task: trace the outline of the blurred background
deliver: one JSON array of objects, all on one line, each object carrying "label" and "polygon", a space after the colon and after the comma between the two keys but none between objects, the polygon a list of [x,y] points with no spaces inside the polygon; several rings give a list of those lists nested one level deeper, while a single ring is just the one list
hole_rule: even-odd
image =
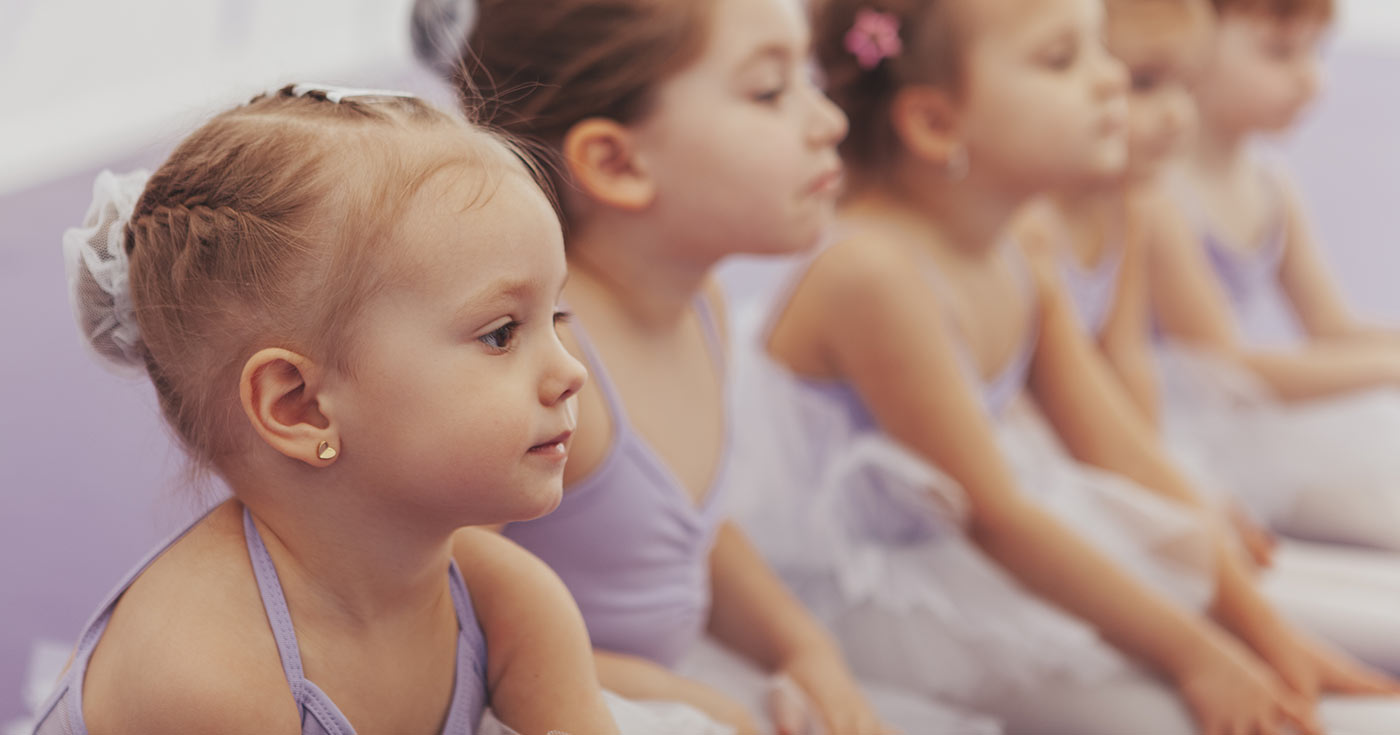
[{"label": "blurred background", "polygon": [[[28,682],[25,675],[39,663],[65,660],[73,637],[118,579],[162,538],[185,523],[211,500],[180,488],[181,457],[168,439],[148,384],[107,374],[87,357],[72,324],[59,245],[63,228],[80,223],[91,196],[91,179],[100,169],[154,168],[173,144],[210,114],[293,80],[407,89],[448,105],[452,97],[412,60],[406,27],[411,0],[125,0],[0,0],[0,733],[20,721],[52,682]],[[1342,0],[1342,16],[1327,50],[1328,86],[1304,125],[1275,146],[1296,173],[1334,267],[1357,308],[1392,321],[1400,320],[1400,250],[1394,243],[1400,212],[1400,1]],[[739,262],[724,275],[739,298],[761,280],[763,267]]]}]

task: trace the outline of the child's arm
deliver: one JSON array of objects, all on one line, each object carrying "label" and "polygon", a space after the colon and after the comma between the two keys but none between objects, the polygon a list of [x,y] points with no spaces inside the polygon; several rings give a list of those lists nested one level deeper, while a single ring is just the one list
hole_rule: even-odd
[{"label": "child's arm", "polygon": [[1039,338],[1030,375],[1030,391],[1065,446],[1076,459],[1126,477],[1170,499],[1198,508],[1205,508],[1204,501],[1174,467],[1160,449],[1155,430],[1147,422],[1088,335],[1084,332],[1050,258],[1032,255],[1030,262],[1038,289]]},{"label": "child's arm", "polygon": [[1286,213],[1285,252],[1281,266],[1279,279],[1296,315],[1310,336],[1320,339],[1341,339],[1374,337],[1383,334],[1390,340],[1396,340],[1393,345],[1400,349],[1400,335],[1392,331],[1387,332],[1366,324],[1353,313],[1325,260],[1307,219],[1300,196],[1293,186],[1279,177],[1274,178],[1282,192]]},{"label": "child's arm", "polygon": [[713,598],[708,629],[718,639],[770,671],[787,674],[805,693],[825,723],[826,733],[881,733],[886,730],[860,690],[837,646],[824,629],[789,592],[745,536],[731,521],[721,525],[710,558]]},{"label": "child's arm", "polygon": [[1271,678],[1224,632],[1151,591],[1021,494],[1000,452],[979,396],[962,372],[943,312],[915,254],[877,242],[851,241],[830,248],[807,275],[816,324],[822,325],[823,345],[839,374],[852,381],[884,430],[957,480],[968,495],[970,532],[977,544],[1032,590],[1096,626],[1107,640],[1172,676],[1207,728],[1223,720],[1252,725],[1272,721],[1280,708],[1290,711],[1293,719],[1306,719],[1289,698],[1282,696]]},{"label": "child's arm", "polygon": [[1164,197],[1159,197],[1153,207],[1150,224],[1154,233],[1149,245],[1150,286],[1154,315],[1166,333],[1236,362],[1254,373],[1284,399],[1302,399],[1325,396],[1362,389],[1400,384],[1400,352],[1387,345],[1363,341],[1338,341],[1316,342],[1291,350],[1252,350],[1236,334],[1230,306],[1195,235],[1181,211]]},{"label": "child's arm", "polygon": [[[1043,292],[1041,337],[1032,375],[1032,387],[1038,401],[1064,443],[1078,459],[1136,481],[1142,488],[1204,508],[1204,504],[1162,451],[1155,437],[1138,423],[1123,392],[1098,363],[1098,354],[1081,330],[1072,308],[1049,263],[1036,262],[1035,269]],[[1211,612],[1221,623],[1256,650],[1298,692],[1313,698],[1319,692],[1313,664],[1297,645],[1298,636],[1260,592],[1239,551],[1227,534],[1226,517],[1207,518],[1212,533],[1216,588]]]},{"label": "child's arm", "polygon": [[1150,303],[1148,285],[1145,238],[1150,235],[1137,212],[1137,197],[1130,195],[1128,203],[1128,224],[1123,243],[1124,251],[1115,301],[1099,341],[1104,353],[1149,427],[1157,426],[1160,418],[1159,387],[1152,348]]},{"label": "child's arm", "polygon": [[680,702],[694,707],[716,721],[733,727],[742,735],[760,732],[752,714],[742,704],[733,700],[726,695],[699,682],[679,676],[651,661],[633,656],[594,649],[594,658],[600,681],[610,691],[629,699]]},{"label": "child's arm", "polygon": [[571,733],[617,733],[617,728],[602,697],[590,644],[581,615],[561,581],[544,564],[508,540],[486,531],[468,528],[454,535],[454,553],[464,574],[489,653],[487,675],[491,706],[500,721],[520,733],[529,734],[558,730]]}]

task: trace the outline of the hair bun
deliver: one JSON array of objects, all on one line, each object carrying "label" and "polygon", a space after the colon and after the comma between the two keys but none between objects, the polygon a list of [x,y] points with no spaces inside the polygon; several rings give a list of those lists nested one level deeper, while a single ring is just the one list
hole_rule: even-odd
[{"label": "hair bun", "polygon": [[136,373],[144,369],[144,347],[133,307],[129,285],[129,263],[125,242],[126,226],[151,174],[141,169],[120,176],[104,169],[94,181],[93,199],[81,227],[67,229],[63,236],[63,250],[72,307],[85,343],[98,358],[118,372]]}]

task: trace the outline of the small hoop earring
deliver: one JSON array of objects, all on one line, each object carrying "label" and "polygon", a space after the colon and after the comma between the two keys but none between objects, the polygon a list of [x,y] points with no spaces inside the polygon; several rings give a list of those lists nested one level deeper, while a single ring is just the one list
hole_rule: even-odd
[{"label": "small hoop earring", "polygon": [[319,459],[326,461],[335,459],[338,455],[338,451],[327,442],[323,440],[317,445],[317,455]]},{"label": "small hoop earring", "polygon": [[970,160],[966,146],[959,144],[951,152],[945,167],[945,175],[948,180],[955,182],[961,181],[967,177],[970,171]]}]

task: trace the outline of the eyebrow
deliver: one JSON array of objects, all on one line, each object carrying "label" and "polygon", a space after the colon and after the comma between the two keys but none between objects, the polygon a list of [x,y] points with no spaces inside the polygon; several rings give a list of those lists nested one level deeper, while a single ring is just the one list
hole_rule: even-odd
[{"label": "eyebrow", "polygon": [[[515,302],[525,301],[539,289],[540,281],[536,279],[509,277],[499,279],[476,291],[466,299],[458,309],[457,314],[463,317],[470,316],[476,311],[485,307]],[[557,288],[560,295],[569,281],[570,273],[566,270]]]},{"label": "eyebrow", "polygon": [[791,50],[786,43],[776,42],[766,43],[754,52],[744,57],[742,62],[735,66],[735,70],[742,71],[757,63],[772,59],[784,62],[791,56]]},{"label": "eyebrow", "polygon": [[464,318],[471,316],[484,307],[522,301],[536,289],[537,284],[529,279],[507,277],[499,279],[472,293],[457,310],[458,316]]}]

